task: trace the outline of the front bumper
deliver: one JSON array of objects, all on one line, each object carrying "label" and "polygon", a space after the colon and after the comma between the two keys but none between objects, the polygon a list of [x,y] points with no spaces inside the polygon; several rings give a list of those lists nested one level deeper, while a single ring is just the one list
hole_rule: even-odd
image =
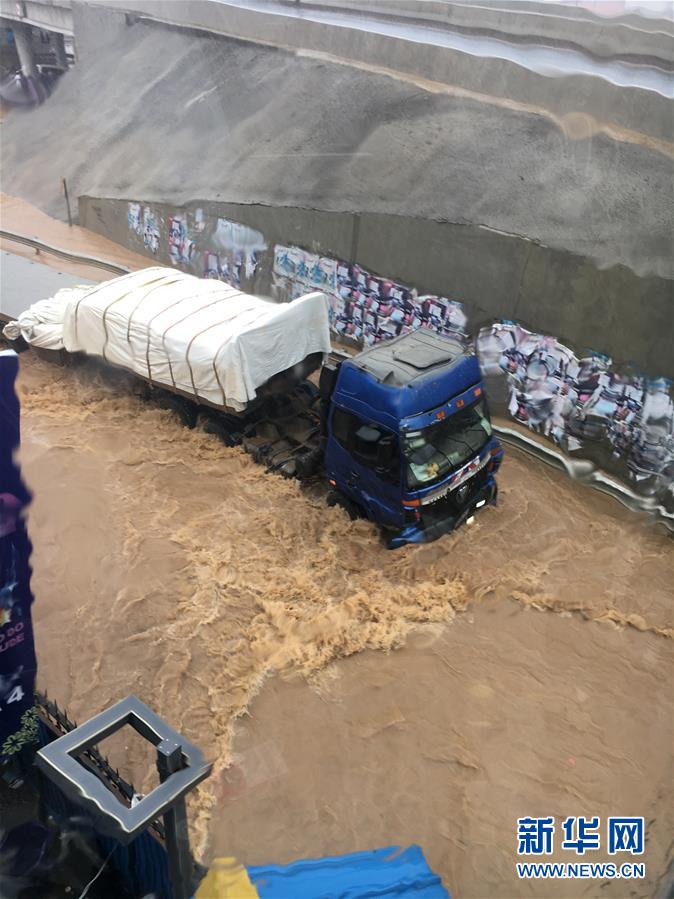
[{"label": "front bumper", "polygon": [[467,521],[476,511],[487,506],[496,504],[498,491],[494,476],[490,473],[480,487],[470,493],[462,507],[457,509],[453,504],[449,504],[443,509],[434,510],[435,514],[412,524],[399,531],[388,539],[387,544],[388,548],[394,549],[410,543],[416,544],[434,541],[443,535],[451,532]]}]

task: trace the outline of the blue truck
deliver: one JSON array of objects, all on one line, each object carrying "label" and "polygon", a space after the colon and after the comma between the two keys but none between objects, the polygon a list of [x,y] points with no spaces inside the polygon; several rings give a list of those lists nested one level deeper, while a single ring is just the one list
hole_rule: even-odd
[{"label": "blue truck", "polygon": [[457,341],[423,329],[371,347],[351,358],[322,366],[319,385],[323,407],[324,467],[333,492],[330,502],[343,504],[352,514],[363,514],[385,530],[390,548],[432,540],[458,527],[482,507],[496,503],[497,489],[495,476],[503,457],[503,448],[493,433],[477,357]]},{"label": "blue truck", "polygon": [[303,480],[327,477],[332,489],[328,502],[343,504],[352,516],[363,515],[382,528],[391,547],[431,540],[459,526],[481,508],[497,501],[495,476],[504,452],[493,433],[477,357],[457,339],[422,329],[376,344],[353,356],[334,352],[330,340],[328,296],[313,292],[286,304],[275,304],[224,284],[153,266],[88,288],[60,292],[50,301],[36,304],[4,328],[4,337],[46,351],[65,353],[69,358],[92,357],[127,370],[145,381],[147,396],[174,409],[189,428],[200,422],[229,445],[239,445],[271,470]]}]

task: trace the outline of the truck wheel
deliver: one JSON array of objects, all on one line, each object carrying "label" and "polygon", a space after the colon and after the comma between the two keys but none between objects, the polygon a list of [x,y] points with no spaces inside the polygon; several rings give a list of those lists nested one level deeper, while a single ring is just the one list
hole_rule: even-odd
[{"label": "truck wheel", "polygon": [[204,425],[204,432],[217,436],[226,446],[231,447],[237,446],[240,441],[237,441],[236,437],[229,433],[224,425],[216,420],[212,419],[208,419]]},{"label": "truck wheel", "polygon": [[356,503],[350,499],[346,498],[343,505],[349,516],[352,521],[365,517],[364,513],[360,506]]},{"label": "truck wheel", "polygon": [[311,382],[305,380],[298,385],[298,391],[304,394],[311,400],[315,399],[319,394],[319,390],[317,386]]},{"label": "truck wheel", "polygon": [[281,466],[279,470],[282,476],[288,479],[291,479],[297,476],[296,463],[296,459],[290,459]]},{"label": "truck wheel", "polygon": [[336,491],[330,491],[327,498],[327,504],[330,506],[340,506],[347,512],[351,520],[356,520],[365,516],[359,505],[348,497]]},{"label": "truck wheel", "polygon": [[301,480],[309,478],[315,475],[319,468],[322,456],[322,452],[320,448],[315,448],[304,453],[296,458],[296,475]]},{"label": "truck wheel", "polygon": [[190,401],[184,401],[180,402],[176,402],[174,406],[174,410],[178,417],[182,425],[190,429],[194,429],[197,423],[198,417],[198,407]]}]

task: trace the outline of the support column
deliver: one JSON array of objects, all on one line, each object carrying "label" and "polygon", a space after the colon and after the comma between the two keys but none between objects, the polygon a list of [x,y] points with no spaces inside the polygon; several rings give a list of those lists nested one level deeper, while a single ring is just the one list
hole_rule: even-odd
[{"label": "support column", "polygon": [[[193,895],[194,889],[193,863],[190,851],[185,799],[181,796],[163,816],[167,852],[174,899],[188,899]],[[165,783],[171,775],[179,771],[184,767],[181,744],[165,738],[157,746],[157,767],[161,784]]]},{"label": "support column", "polygon": [[53,36],[53,45],[56,65],[63,69],[65,71],[68,67],[67,57],[65,47],[64,35],[56,32]]},{"label": "support column", "polygon": [[37,79],[37,72],[35,66],[32,48],[32,40],[30,27],[20,23],[13,23],[12,28],[20,64],[22,72],[26,78]]}]

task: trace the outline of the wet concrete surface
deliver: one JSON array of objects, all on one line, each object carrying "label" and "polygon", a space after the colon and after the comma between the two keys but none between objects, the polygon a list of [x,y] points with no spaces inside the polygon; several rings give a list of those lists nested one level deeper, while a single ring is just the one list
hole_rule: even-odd
[{"label": "wet concrete surface", "polygon": [[[24,236],[36,238],[52,246],[76,253],[92,256],[125,266],[131,270],[147,267],[149,259],[121,246],[113,240],[76,225],[69,226],[66,221],[48,215],[26,200],[0,192],[0,206],[2,217],[2,229],[12,231]],[[0,237],[0,246],[13,255],[48,265],[62,272],[94,281],[109,278],[111,274],[99,268],[70,262],[44,251],[38,251],[13,241],[8,237]],[[65,202],[63,202],[63,213],[65,213]]]},{"label": "wet concrete surface", "polygon": [[[647,131],[625,134],[618,124],[593,113],[583,92],[545,80],[551,99],[561,93],[570,102],[565,114],[495,96],[487,71],[478,94],[405,76],[394,77],[291,52],[214,37],[201,37],[137,23],[116,40],[117,32],[98,22],[99,46],[93,46],[86,65],[69,71],[47,103],[30,113],[12,110],[3,123],[3,164],[16,192],[57,216],[65,216],[61,179],[66,174],[72,195],[181,204],[207,201],[430,219],[506,234],[588,258],[596,269],[625,266],[641,276],[671,277],[670,231],[671,127],[668,141],[652,141]],[[475,269],[484,267],[486,254],[475,256]],[[70,136],[66,145],[58,136],[64,127]]]},{"label": "wet concrete surface", "polygon": [[58,290],[82,284],[94,283],[81,276],[67,274],[40,263],[3,250],[0,259],[0,318],[16,318],[32,304],[55,294]]},{"label": "wet concrete surface", "polygon": [[347,27],[371,33],[400,38],[406,41],[455,50],[477,57],[507,60],[542,75],[550,76],[576,74],[602,78],[618,86],[639,88],[670,97],[674,94],[674,74],[653,65],[632,64],[614,60],[600,60],[574,49],[536,44],[514,43],[503,38],[458,33],[432,25],[393,20],[363,13],[355,14],[348,10],[341,11],[306,8],[299,4],[293,5],[252,0],[217,0],[226,5],[318,23],[330,27]]}]

